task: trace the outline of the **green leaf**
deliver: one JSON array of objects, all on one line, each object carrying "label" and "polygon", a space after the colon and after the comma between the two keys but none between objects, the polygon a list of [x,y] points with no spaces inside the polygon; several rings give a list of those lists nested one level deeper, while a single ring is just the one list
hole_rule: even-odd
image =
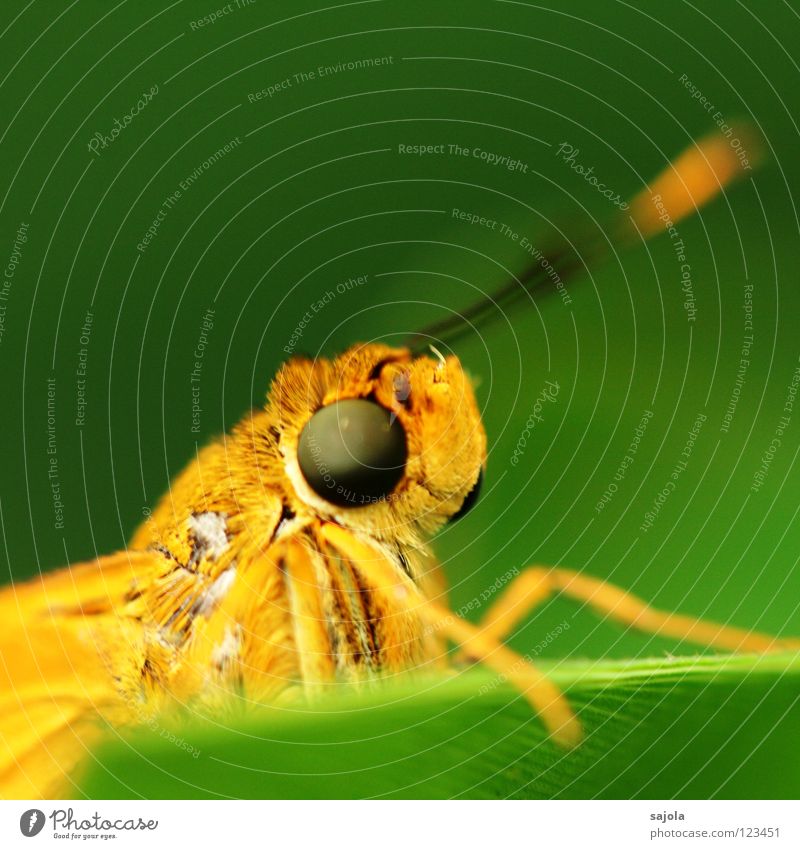
[{"label": "green leaf", "polygon": [[312,709],[261,708],[247,716],[199,722],[175,730],[154,726],[118,737],[99,749],[82,780],[81,791],[90,798],[353,798],[376,797],[449,798],[453,797],[580,798],[798,798],[800,794],[800,654],[548,663],[549,674],[568,694],[586,729],[586,740],[572,752],[557,749],[520,695],[483,670],[473,669],[452,677],[430,678],[331,699]]}]

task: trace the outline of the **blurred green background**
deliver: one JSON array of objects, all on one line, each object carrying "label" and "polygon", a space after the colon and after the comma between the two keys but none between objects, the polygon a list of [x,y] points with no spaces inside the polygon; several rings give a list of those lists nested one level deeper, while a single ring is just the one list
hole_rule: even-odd
[{"label": "blurred green background", "polygon": [[[260,403],[296,327],[313,303],[342,280],[368,274],[367,283],[335,298],[307,323],[295,350],[325,356],[359,340],[394,340],[494,289],[526,266],[526,253],[506,235],[454,219],[454,208],[503,222],[542,248],[561,232],[577,246],[608,231],[617,209],[556,154],[563,142],[579,151],[577,161],[625,198],[637,192],[693,139],[740,118],[752,120],[766,139],[768,161],[679,229],[689,265],[697,318],[688,322],[674,245],[663,236],[606,261],[568,283],[569,306],[554,298],[514,311],[458,342],[456,351],[477,379],[491,453],[481,504],[436,540],[458,608],[480,595],[499,576],[532,562],[559,563],[610,579],[662,607],[774,633],[800,635],[798,548],[800,409],[783,409],[800,357],[797,212],[800,25],[797,3],[660,3],[366,2],[332,5],[241,1],[213,22],[197,22],[220,9],[205,3],[34,3],[3,24],[0,259],[7,269],[2,340],[4,402],[1,495],[4,577],[14,579],[118,549],[199,446]],[[626,631],[561,598],[532,615],[513,643],[527,651],[566,619],[570,626],[540,652],[548,660],[653,657],[695,648]],[[706,417],[675,487],[648,530],[641,528],[701,415]],[[557,381],[561,391],[529,435],[517,466],[511,458],[546,380]],[[190,382],[207,309],[215,310],[198,383]],[[645,411],[653,414],[623,479],[614,481]],[[752,342],[742,380],[746,287],[752,283]],[[112,130],[154,86],[158,91],[111,141]],[[514,171],[472,155],[478,149],[524,164]],[[420,156],[400,151],[412,145],[443,145],[444,152]],[[63,504],[63,528],[52,503],[54,481]],[[753,486],[767,451],[771,456],[761,487]],[[94,153],[88,146],[97,133],[110,139]],[[600,511],[597,505],[612,482],[618,489]],[[48,383],[56,383],[48,432]],[[93,315],[89,339],[81,339],[88,311]],[[194,385],[203,411],[193,420]],[[83,391],[85,422],[75,423]],[[142,242],[158,215],[156,236]],[[770,448],[785,415],[779,446]]]}]

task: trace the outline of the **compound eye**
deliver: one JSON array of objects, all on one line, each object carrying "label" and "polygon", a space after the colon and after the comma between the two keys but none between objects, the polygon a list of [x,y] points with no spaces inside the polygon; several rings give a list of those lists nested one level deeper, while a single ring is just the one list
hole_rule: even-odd
[{"label": "compound eye", "polygon": [[460,508],[449,520],[454,521],[463,517],[478,501],[484,477],[483,471],[481,468],[477,481],[465,498]]},{"label": "compound eye", "polygon": [[347,399],[323,407],[313,415],[302,430],[298,445],[298,461],[303,476],[314,492],[331,503],[341,506],[360,506],[375,502],[391,493],[404,474],[407,457],[406,435],[403,427],[397,418],[393,418],[388,410],[373,401],[362,399]]}]

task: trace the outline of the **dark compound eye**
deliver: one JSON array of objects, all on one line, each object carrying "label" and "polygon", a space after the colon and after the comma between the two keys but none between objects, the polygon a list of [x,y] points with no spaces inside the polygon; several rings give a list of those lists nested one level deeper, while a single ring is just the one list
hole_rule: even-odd
[{"label": "dark compound eye", "polygon": [[403,475],[407,458],[406,435],[401,423],[379,404],[365,399],[347,399],[321,408],[310,419],[301,433],[298,446],[298,459],[301,471],[310,487],[319,495],[331,503],[342,506],[360,506],[375,502],[391,493]]},{"label": "dark compound eye", "polygon": [[481,469],[477,480],[474,486],[466,496],[458,512],[451,517],[449,521],[454,521],[461,518],[477,503],[482,485],[483,481],[483,470]]}]

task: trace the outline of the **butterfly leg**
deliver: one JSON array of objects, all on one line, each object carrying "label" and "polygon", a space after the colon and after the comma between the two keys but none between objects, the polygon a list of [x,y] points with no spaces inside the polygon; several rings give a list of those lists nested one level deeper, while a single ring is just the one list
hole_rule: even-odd
[{"label": "butterfly leg", "polygon": [[283,575],[291,612],[298,666],[307,693],[320,692],[335,679],[335,661],[318,583],[308,550],[301,543],[293,542],[286,546],[285,555],[279,558],[279,567]]},{"label": "butterfly leg", "polygon": [[420,592],[413,582],[399,574],[384,556],[353,535],[332,523],[322,526],[321,535],[341,557],[347,560],[360,571],[364,583],[369,586],[370,593],[384,600],[383,609],[403,610],[418,617],[423,628],[456,644],[521,692],[540,718],[555,742],[565,747],[574,747],[583,737],[582,726],[561,690],[527,659],[522,657],[479,627],[462,619],[438,601],[429,599]]},{"label": "butterfly leg", "polygon": [[598,612],[616,621],[644,632],[700,644],[727,651],[761,653],[775,650],[800,648],[800,640],[780,639],[764,634],[675,613],[658,610],[625,590],[605,581],[569,569],[534,566],[525,570],[489,609],[480,622],[480,629],[487,638],[498,641],[507,638],[514,630],[515,626],[537,606],[556,592],[585,603]]},{"label": "butterfly leg", "polygon": [[572,747],[578,744],[583,736],[582,726],[561,690],[532,663],[512,650],[486,631],[462,619],[445,607],[425,599],[421,604],[422,615],[430,627],[435,629],[457,644],[465,654],[491,669],[522,693],[542,720],[554,740],[562,746]]}]

